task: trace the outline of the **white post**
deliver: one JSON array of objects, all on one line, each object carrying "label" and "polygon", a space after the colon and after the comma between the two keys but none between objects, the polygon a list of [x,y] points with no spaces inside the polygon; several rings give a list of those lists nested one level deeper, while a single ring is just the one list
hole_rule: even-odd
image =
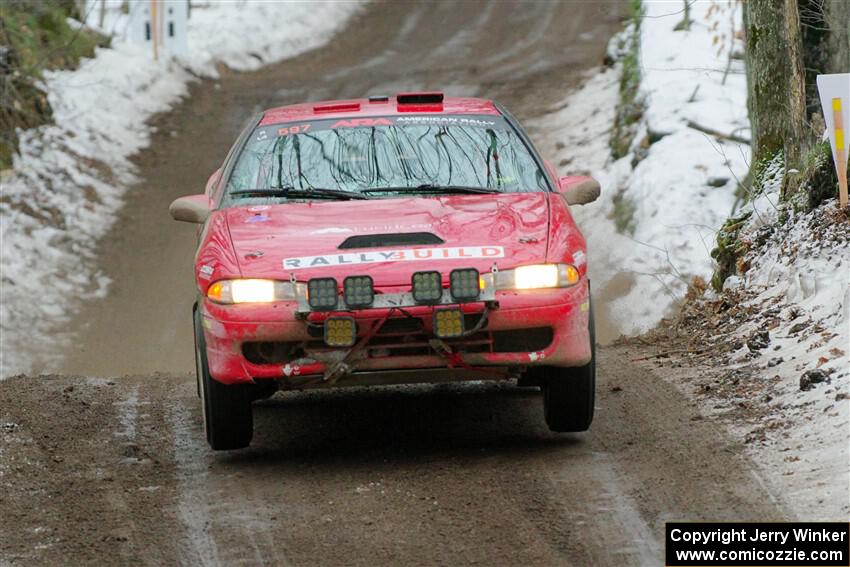
[{"label": "white post", "polygon": [[826,123],[835,166],[839,183],[839,207],[844,208],[848,206],[848,194],[847,161],[848,156],[847,129],[850,124],[850,74],[817,75],[817,84],[821,101],[824,118]]}]

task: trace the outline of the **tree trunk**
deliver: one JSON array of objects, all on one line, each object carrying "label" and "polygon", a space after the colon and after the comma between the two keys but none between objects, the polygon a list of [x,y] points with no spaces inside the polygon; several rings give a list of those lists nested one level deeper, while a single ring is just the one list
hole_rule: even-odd
[{"label": "tree trunk", "polygon": [[850,71],[850,3],[846,0],[798,0],[800,25],[802,42],[802,57],[805,70],[807,109],[808,116],[821,112],[820,102],[815,78],[820,74],[843,73]]},{"label": "tree trunk", "polygon": [[824,10],[826,23],[829,30],[829,37],[828,41],[830,57],[829,65],[826,70],[827,73],[843,73],[850,72],[850,3],[845,0],[824,0],[825,4]]},{"label": "tree trunk", "polygon": [[809,145],[809,140],[807,124],[805,73],[803,64],[801,30],[799,17],[798,0],[785,0],[785,19],[787,46],[789,58],[788,62],[790,71],[788,90],[789,118],[789,136],[785,143],[786,164],[799,165],[800,159]]},{"label": "tree trunk", "polygon": [[[748,105],[752,130],[753,168],[756,176],[767,161],[780,152],[784,153],[786,169],[796,165],[806,144],[806,126],[805,83],[801,50],[801,41],[797,0],[748,0],[745,4],[745,16],[747,55]],[[794,193],[796,183],[786,183],[782,197],[787,199]]]}]

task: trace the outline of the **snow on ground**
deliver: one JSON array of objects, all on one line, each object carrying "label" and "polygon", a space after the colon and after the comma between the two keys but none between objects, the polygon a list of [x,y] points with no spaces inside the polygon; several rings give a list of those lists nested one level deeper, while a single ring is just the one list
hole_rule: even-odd
[{"label": "snow on ground", "polygon": [[[597,203],[577,209],[574,214],[588,237],[592,253],[594,242],[605,243],[605,253],[591,256],[591,274],[598,292],[617,278],[621,288],[609,304],[609,314],[627,335],[648,330],[672,311],[695,274],[707,279],[713,269],[709,254],[715,232],[730,213],[735,202],[736,177],[743,177],[748,169],[749,147],[710,136],[692,127],[689,123],[728,134],[745,134],[749,124],[746,106],[746,80],[742,61],[729,58],[729,53],[743,48],[733,37],[731,21],[740,22],[740,14],[724,3],[700,2],[691,7],[693,22],[689,31],[673,31],[682,18],[679,2],[645,2],[640,45],[641,93],[647,107],[630,155],[611,163],[606,131],[612,122],[618,94],[617,73],[606,73],[567,100],[564,107],[537,121],[543,151],[561,173],[591,172],[602,184],[603,196]],[[619,232],[614,221],[618,218],[634,230]]]},{"label": "snow on ground", "polygon": [[116,31],[112,49],[98,49],[94,58],[85,60],[76,71],[45,72],[44,82],[56,123],[20,133],[20,156],[15,158],[14,168],[0,177],[0,265],[0,378],[29,370],[33,344],[55,353],[62,349],[49,332],[68,323],[74,303],[81,299],[105,295],[109,279],[94,271],[94,250],[97,240],[107,232],[122,201],[122,194],[134,180],[130,156],[148,145],[151,131],[145,122],[155,113],[166,111],[187,92],[187,84],[198,76],[216,76],[219,61],[238,70],[252,69],[322,46],[360,9],[361,1],[341,2],[220,2],[193,8],[189,22],[189,54],[179,61],[166,57],[154,62],[150,49],[122,40],[126,17],[117,14],[118,2],[111,6],[103,29]]},{"label": "snow on ground", "polygon": [[741,440],[752,460],[761,467],[765,484],[786,503],[790,513],[802,520],[850,519],[850,367],[848,363],[850,311],[850,219],[831,199],[809,213],[794,213],[791,207],[777,202],[778,185],[743,210],[751,214],[736,240],[748,250],[738,263],[742,275],[728,278],[722,293],[709,292],[689,300],[678,315],[642,340],[657,343],[661,350],[653,364],[694,367],[699,371],[677,377],[676,386],[700,401],[701,412],[717,417]]},{"label": "snow on ground", "polygon": [[[717,230],[734,209],[736,181],[748,172],[749,147],[705,134],[692,126],[747,138],[746,83],[742,61],[729,58],[729,52],[743,49],[732,33],[732,21],[740,28],[740,12],[721,2],[695,2],[690,31],[672,30],[682,19],[678,2],[645,2],[640,46],[641,92],[647,107],[630,154],[613,162],[606,133],[614,120],[621,68],[619,64],[592,77],[557,108],[530,125],[544,154],[562,174],[590,173],[602,183],[603,195],[596,203],[572,209],[589,242],[590,272],[596,294],[608,301],[608,315],[626,335],[652,328],[683,299],[688,281],[695,275],[709,281],[713,266],[709,254]],[[759,230],[771,236],[746,259],[750,266],[743,278],[731,278],[726,286],[739,289],[749,315],[726,323],[728,336],[717,338],[740,346],[731,356],[709,370],[712,382],[675,384],[726,419],[733,433],[741,439],[772,490],[800,519],[846,519],[850,514],[850,445],[850,383],[848,365],[850,313],[850,250],[845,221],[829,217],[835,202],[779,225],[775,183],[748,208],[754,211],[745,230],[754,241]],[[632,233],[617,231],[618,199],[633,204]],[[826,382],[799,387],[802,374],[823,369]],[[746,343],[768,331],[768,347],[751,349]],[[719,404],[716,391],[728,376],[731,395]],[[745,417],[736,413],[743,406],[753,411]]]},{"label": "snow on ground", "polygon": [[[757,200],[752,206],[753,213],[739,238],[762,243],[744,258],[748,268],[743,277],[727,280],[726,289],[745,299],[744,305],[754,307],[760,315],[745,322],[732,335],[742,340],[749,338],[731,357],[731,369],[758,367],[761,380],[771,384],[760,401],[766,405],[764,427],[752,449],[754,456],[764,468],[772,472],[769,479],[786,498],[796,503],[795,510],[805,520],[850,519],[850,363],[850,229],[847,217],[838,211],[833,199],[810,213],[787,212],[789,219],[781,223],[774,193]],[[753,344],[753,337],[769,341],[765,349]]]}]

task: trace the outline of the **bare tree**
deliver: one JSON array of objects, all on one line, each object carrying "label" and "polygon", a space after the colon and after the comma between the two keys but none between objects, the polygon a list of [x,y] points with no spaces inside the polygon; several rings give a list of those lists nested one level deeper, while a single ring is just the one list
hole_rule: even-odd
[{"label": "bare tree", "polygon": [[[845,0],[798,0],[804,64],[806,77],[806,89],[808,112],[809,116],[820,112],[820,102],[816,82],[817,75],[831,73],[844,73],[850,71],[850,3]],[[819,135],[820,131],[813,134]]]},{"label": "bare tree", "polygon": [[850,2],[843,0],[821,0],[824,4],[825,18],[828,28],[831,32],[828,40],[830,59],[827,71],[831,73],[841,73],[850,71]]},{"label": "bare tree", "polygon": [[[753,164],[756,174],[765,162],[780,152],[784,153],[786,166],[796,164],[807,146],[805,80],[797,0],[747,0],[744,5],[747,56],[748,102],[752,130]],[[795,189],[795,183],[786,183],[782,197],[788,199]]]}]

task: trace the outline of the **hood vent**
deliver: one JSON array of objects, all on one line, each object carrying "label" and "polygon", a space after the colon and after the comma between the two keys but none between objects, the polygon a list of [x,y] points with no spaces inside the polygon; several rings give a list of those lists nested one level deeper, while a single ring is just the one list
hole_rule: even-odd
[{"label": "hood vent", "polygon": [[415,245],[437,245],[444,244],[444,240],[431,233],[423,232],[419,233],[377,234],[352,236],[341,243],[338,248],[344,249],[408,246]]}]

